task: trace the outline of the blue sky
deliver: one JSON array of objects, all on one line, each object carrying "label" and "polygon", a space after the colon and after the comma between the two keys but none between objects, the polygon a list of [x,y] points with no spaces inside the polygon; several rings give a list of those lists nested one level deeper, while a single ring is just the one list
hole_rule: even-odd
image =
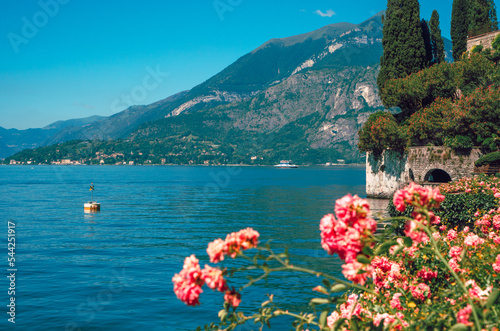
[{"label": "blue sky", "polygon": [[[360,23],[387,7],[384,0],[339,1],[315,0],[306,1],[282,0],[141,0],[106,1],[86,0],[27,0],[23,1],[3,1],[0,16],[0,127],[21,129],[42,127],[55,121],[97,115],[109,116],[134,104],[148,104],[199,84],[271,38],[286,37],[314,30],[328,24],[343,22]],[[436,8],[440,14],[442,34],[449,39],[452,1],[421,1],[421,17],[428,19]]]}]

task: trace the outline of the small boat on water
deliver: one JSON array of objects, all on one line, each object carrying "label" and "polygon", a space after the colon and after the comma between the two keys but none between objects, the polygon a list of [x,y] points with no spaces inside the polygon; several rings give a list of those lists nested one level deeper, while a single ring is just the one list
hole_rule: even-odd
[{"label": "small boat on water", "polygon": [[291,163],[291,161],[283,160],[277,165],[274,165],[275,168],[298,168],[298,166]]}]

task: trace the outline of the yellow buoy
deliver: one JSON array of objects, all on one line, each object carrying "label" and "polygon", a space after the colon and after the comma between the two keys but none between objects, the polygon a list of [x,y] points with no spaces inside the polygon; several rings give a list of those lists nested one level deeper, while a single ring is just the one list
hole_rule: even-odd
[{"label": "yellow buoy", "polygon": [[95,201],[93,201],[93,196],[94,186],[92,182],[90,186],[91,196],[91,201],[89,201],[86,203],[84,203],[84,211],[87,212],[95,212],[100,211],[100,203],[98,203]]}]

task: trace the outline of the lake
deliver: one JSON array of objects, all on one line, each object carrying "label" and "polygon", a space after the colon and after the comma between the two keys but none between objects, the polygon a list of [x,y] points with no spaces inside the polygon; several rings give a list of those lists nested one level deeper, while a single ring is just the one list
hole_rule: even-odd
[{"label": "lake", "polygon": [[[0,233],[4,270],[8,269],[7,258],[8,222],[14,223],[16,244],[15,278],[16,330],[189,330],[217,320],[217,312],[222,308],[223,296],[205,287],[197,307],[187,307],[175,297],[171,280],[173,275],[181,270],[184,258],[195,253],[202,267],[209,262],[206,249],[208,243],[231,232],[250,227],[260,232],[261,243],[271,240],[277,252],[288,246],[294,262],[339,276],[341,263],[337,257],[328,256],[320,246],[319,222],[324,214],[333,212],[335,200],[348,193],[365,197],[365,167],[359,166],[303,167],[296,169],[277,169],[269,167],[109,166],[0,166],[0,183],[3,229]],[[315,294],[311,291],[322,279],[298,274],[281,274],[242,292],[242,311],[259,307],[268,294],[274,294],[276,303],[290,309],[303,307]],[[90,200],[89,184],[95,184],[94,199],[101,203],[101,212],[93,214],[84,214],[83,203]],[[7,293],[9,281],[5,276],[0,284],[2,304],[6,312],[10,297]],[[290,321],[285,318],[272,322],[273,330],[288,330]],[[3,313],[0,329],[13,329],[7,314]],[[220,265],[231,267],[242,262],[226,260]],[[229,284],[236,286],[243,284],[244,278],[240,276],[238,281]]]}]

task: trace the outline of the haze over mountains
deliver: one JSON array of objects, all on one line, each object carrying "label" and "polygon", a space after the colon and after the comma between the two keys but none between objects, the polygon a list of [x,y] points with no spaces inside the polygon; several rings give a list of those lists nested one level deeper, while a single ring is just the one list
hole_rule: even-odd
[{"label": "haze over mountains", "polygon": [[[357,132],[369,115],[383,108],[377,89],[376,81],[382,48],[381,12],[360,24],[342,23],[332,24],[311,32],[286,38],[270,40],[238,60],[208,80],[188,91],[182,92],[150,105],[134,106],[109,117],[93,117],[87,119],[59,122],[42,129],[18,130],[7,130],[0,128],[0,157],[6,157],[26,148],[31,148],[74,140],[109,140],[124,139],[135,146],[160,145],[168,150],[189,142],[193,148],[182,152],[188,159],[199,158],[199,152],[203,150],[226,155],[228,162],[245,162],[252,157],[272,159],[288,158],[297,162],[312,163],[333,162],[341,158],[351,162],[362,161],[362,156],[357,149]],[[451,58],[449,41],[445,40],[447,59]]]}]

